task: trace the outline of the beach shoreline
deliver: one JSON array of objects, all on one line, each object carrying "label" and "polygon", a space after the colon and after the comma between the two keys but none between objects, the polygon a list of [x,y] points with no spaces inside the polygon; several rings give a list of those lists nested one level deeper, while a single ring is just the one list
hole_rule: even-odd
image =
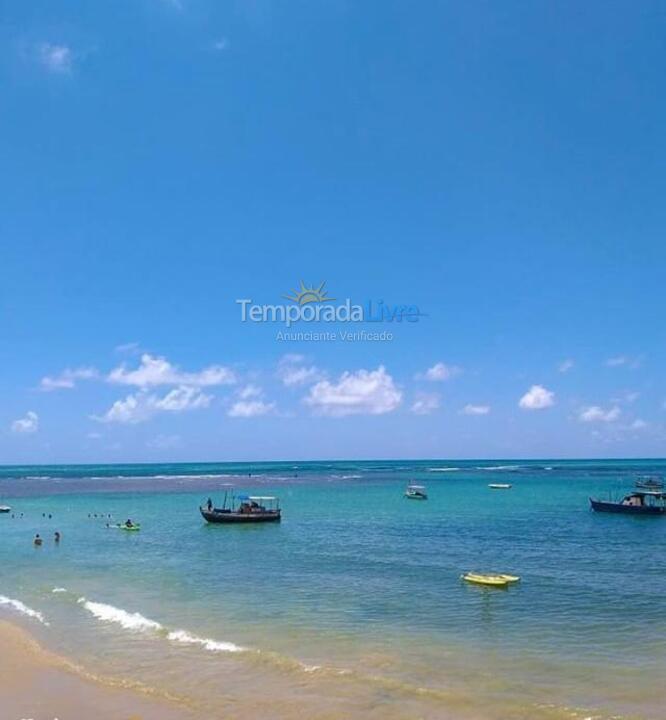
[{"label": "beach shoreline", "polygon": [[0,656],[0,690],[4,720],[20,720],[27,718],[38,720],[78,720],[85,717],[94,717],[98,720],[195,720],[199,715],[164,698],[150,697],[149,693],[125,687],[115,686],[112,679],[98,678],[87,673],[80,667],[46,649],[27,631],[20,625],[0,619],[0,644],[3,650]]},{"label": "beach shoreline", "polygon": [[[204,718],[362,720],[567,720],[664,717],[659,682],[664,656],[661,603],[664,579],[656,566],[635,573],[635,548],[644,544],[656,553],[664,546],[663,524],[589,512],[589,497],[604,497],[628,487],[632,476],[666,472],[666,462],[596,463],[529,461],[512,464],[400,462],[382,464],[350,462],[291,469],[298,477],[287,476],[281,467],[250,468],[153,466],[137,478],[118,466],[40,469],[27,467],[0,482],[12,511],[2,517],[0,614],[13,624],[3,624],[0,690],[6,698],[2,720],[98,717],[185,720]],[[220,503],[232,474],[243,492],[279,496],[284,510],[283,522],[250,528],[225,528],[204,523],[197,509],[208,496]],[[520,575],[523,580],[507,589],[473,587],[460,581],[462,571],[494,569]],[[428,487],[428,503],[406,503],[403,488],[412,481]],[[639,608],[655,631],[647,638],[626,608]],[[140,521],[140,533],[121,533],[108,526],[109,521]],[[509,478],[512,492],[493,494],[488,483]],[[32,544],[37,532],[45,544]]]}]

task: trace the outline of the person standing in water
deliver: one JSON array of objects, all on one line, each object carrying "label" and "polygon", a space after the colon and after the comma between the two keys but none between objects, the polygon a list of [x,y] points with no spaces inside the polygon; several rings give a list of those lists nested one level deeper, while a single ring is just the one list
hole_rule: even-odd
[{"label": "person standing in water", "polygon": [[54,541],[57,545],[60,541],[61,537],[61,535],[59,531],[55,531],[54,536]]},{"label": "person standing in water", "polygon": [[39,534],[36,534],[33,542],[35,546],[41,546],[42,544],[42,539]]}]

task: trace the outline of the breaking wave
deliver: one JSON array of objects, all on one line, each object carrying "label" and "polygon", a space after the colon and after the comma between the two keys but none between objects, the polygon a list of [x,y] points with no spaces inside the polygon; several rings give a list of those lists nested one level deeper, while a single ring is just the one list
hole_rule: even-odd
[{"label": "breaking wave", "polygon": [[4,606],[9,607],[21,614],[36,620],[44,625],[48,625],[42,613],[31,608],[20,601],[0,594],[0,606]]}]

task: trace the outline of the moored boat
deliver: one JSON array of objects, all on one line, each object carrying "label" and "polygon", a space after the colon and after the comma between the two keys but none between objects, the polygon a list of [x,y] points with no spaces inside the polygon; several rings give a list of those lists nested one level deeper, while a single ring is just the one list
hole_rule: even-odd
[{"label": "moored boat", "polygon": [[232,496],[228,507],[226,492],[223,506],[219,508],[214,507],[209,503],[207,507],[200,506],[199,510],[202,516],[208,523],[217,524],[233,524],[275,522],[281,520],[281,511],[278,498],[271,496],[250,496],[246,495]]},{"label": "moored boat", "polygon": [[492,483],[487,486],[491,489],[511,489],[512,485],[511,484],[503,483]]},{"label": "moored boat", "polygon": [[421,485],[413,484],[409,484],[406,489],[404,495],[407,499],[422,500],[426,500],[428,497],[427,492],[425,486]]},{"label": "moored boat", "polygon": [[0,513],[8,513],[11,511],[11,507],[9,506],[4,505],[0,505]]},{"label": "moored boat", "polygon": [[662,491],[664,489],[664,485],[663,481],[659,478],[655,477],[641,477],[636,480],[635,485],[636,489],[642,489]]},{"label": "moored boat", "polygon": [[489,574],[468,572],[460,576],[465,581],[474,584],[495,587],[506,587],[509,585],[519,581],[521,577],[507,574]]},{"label": "moored boat", "polygon": [[624,496],[621,501],[605,500],[590,498],[591,507],[594,511],[601,512],[640,515],[662,515],[666,513],[666,493],[654,490],[636,490]]}]

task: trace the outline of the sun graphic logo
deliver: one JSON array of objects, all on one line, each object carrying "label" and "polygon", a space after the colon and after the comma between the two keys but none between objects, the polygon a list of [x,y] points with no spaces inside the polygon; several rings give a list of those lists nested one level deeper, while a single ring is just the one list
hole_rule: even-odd
[{"label": "sun graphic logo", "polygon": [[283,297],[296,303],[301,306],[311,303],[320,303],[333,301],[336,299],[327,296],[325,288],[325,281],[321,283],[318,287],[308,287],[301,280],[300,285],[300,290],[296,290],[292,289],[292,295],[284,295]]}]

